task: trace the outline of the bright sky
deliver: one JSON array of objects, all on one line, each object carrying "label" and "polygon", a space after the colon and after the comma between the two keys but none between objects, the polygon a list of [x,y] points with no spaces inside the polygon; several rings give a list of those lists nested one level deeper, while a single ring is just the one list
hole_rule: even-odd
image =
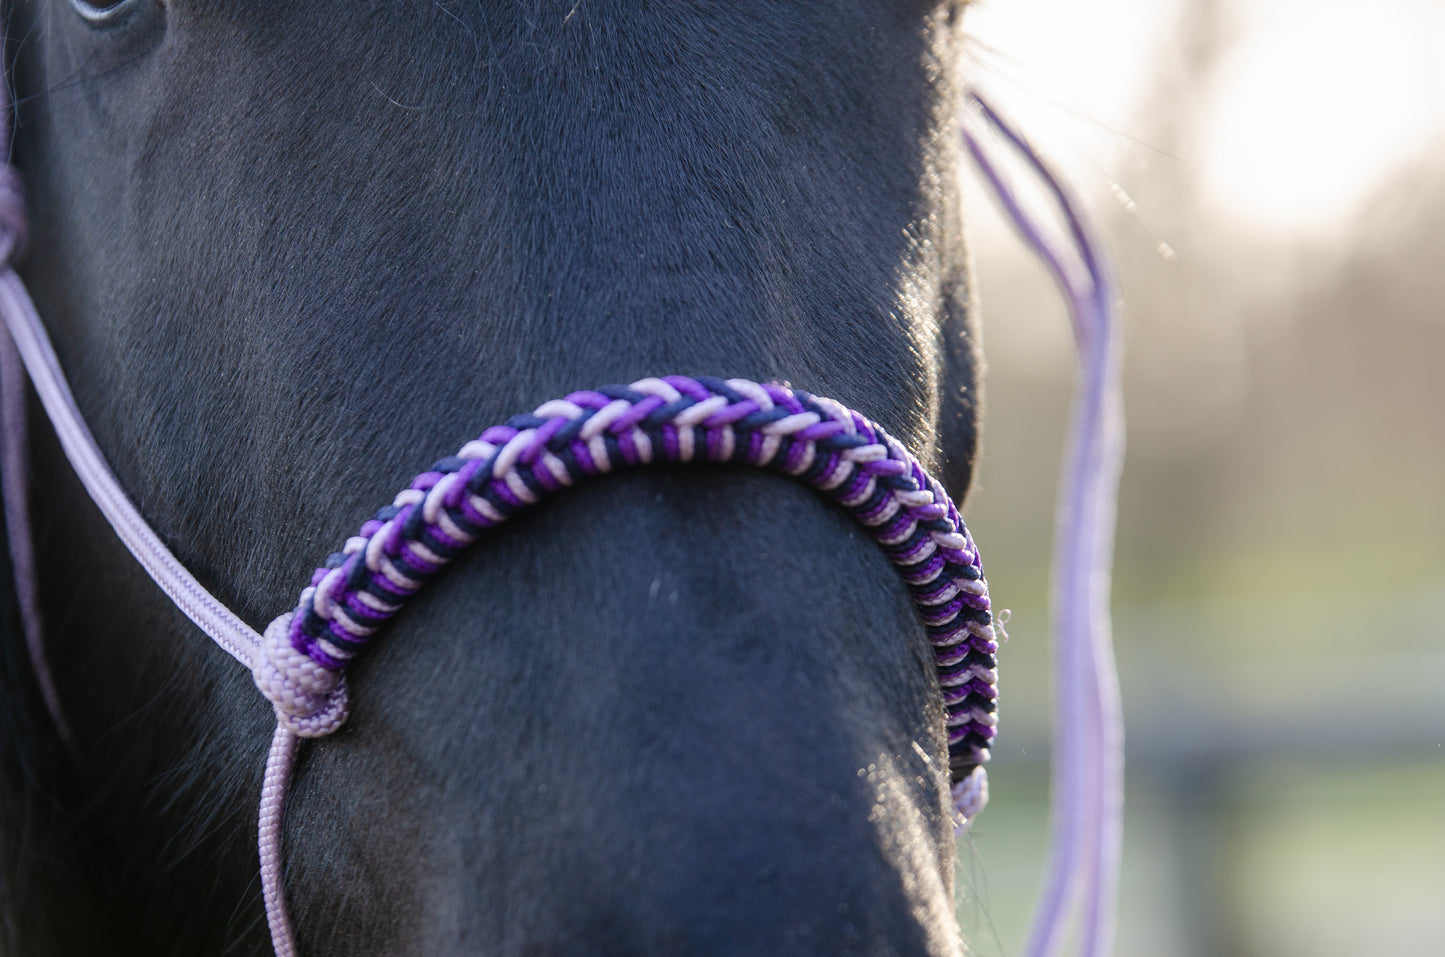
[{"label": "bright sky", "polygon": [[[1296,235],[1343,228],[1390,176],[1445,145],[1445,5],[1435,0],[1208,0],[1219,6],[1226,38],[1223,55],[1208,76],[1195,133],[1179,159],[1196,170],[1206,198],[1217,211],[1263,231]],[[1165,59],[1184,55],[1175,24],[1189,0],[982,0],[968,13],[969,30],[979,41],[984,84],[1076,178],[1081,163],[1106,181],[1141,152],[1119,131],[1148,140],[1136,112]]]}]

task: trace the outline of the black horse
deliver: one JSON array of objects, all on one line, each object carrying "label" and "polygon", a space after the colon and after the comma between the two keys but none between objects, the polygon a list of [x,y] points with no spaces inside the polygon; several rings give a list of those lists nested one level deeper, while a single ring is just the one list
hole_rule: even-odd
[{"label": "black horse", "polygon": [[[418,470],[495,422],[570,390],[671,372],[781,379],[865,411],[940,471],[956,498],[968,488],[975,446],[978,365],[956,191],[961,1],[735,0],[669,4],[632,0],[117,0],[10,1],[6,54],[20,110],[14,152],[29,184],[32,228],[25,273],[92,429],[122,482],[173,550],[208,586],[257,627],[290,606],[315,565]],[[351,670],[353,716],[344,731],[304,751],[286,819],[286,887],[304,954],[958,954],[946,754],[930,651],[904,587],[880,551],[836,507],[788,480],[716,467],[637,472],[580,487],[517,519],[443,575]],[[268,954],[256,869],[253,809],[273,717],[248,678],[174,609],[117,543],[41,424],[34,427],[33,501],[48,655],[75,742],[65,747],[47,722],[18,638],[4,642],[3,907],[8,954]]]}]

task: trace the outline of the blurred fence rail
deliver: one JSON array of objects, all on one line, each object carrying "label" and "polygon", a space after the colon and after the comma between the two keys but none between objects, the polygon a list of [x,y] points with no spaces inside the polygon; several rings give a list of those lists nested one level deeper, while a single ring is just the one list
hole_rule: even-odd
[{"label": "blurred fence rail", "polygon": [[[1362,953],[1430,957],[1445,953],[1445,755],[1445,588],[1227,603],[1166,602],[1121,608],[1116,617],[1128,734],[1128,808],[1120,955],[1168,954],[1172,957],[1343,957]],[[996,798],[964,850],[960,914],[976,954],[1016,953],[1042,865],[1048,731],[1039,717],[1048,688],[1038,655],[1029,653],[1024,670],[1004,684],[1002,735],[993,772]],[[1330,626],[1336,634],[1287,656],[1292,631]],[[1016,627],[1010,645],[1037,640]]]}]

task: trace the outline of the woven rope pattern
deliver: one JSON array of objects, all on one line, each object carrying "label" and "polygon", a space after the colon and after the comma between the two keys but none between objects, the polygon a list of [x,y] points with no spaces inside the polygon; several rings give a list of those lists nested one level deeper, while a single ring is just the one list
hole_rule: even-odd
[{"label": "woven rope pattern", "polygon": [[491,429],[418,476],[317,571],[295,610],[268,626],[255,672],[258,686],[276,706],[281,723],[303,738],[330,734],[346,717],[345,665],[431,576],[491,528],[552,493],[593,475],[656,463],[710,462],[756,466],[795,477],[824,492],[865,527],[895,565],[909,589],[932,644],[946,711],[952,772],[959,783],[987,759],[995,728],[997,645],[979,553],[952,500],[901,444],[870,420],[834,402],[776,384],[672,376],[571,394]]}]

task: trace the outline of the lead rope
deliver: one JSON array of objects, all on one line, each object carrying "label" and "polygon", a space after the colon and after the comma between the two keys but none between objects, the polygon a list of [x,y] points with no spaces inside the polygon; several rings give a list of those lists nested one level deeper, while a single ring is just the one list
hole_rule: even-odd
[{"label": "lead rope", "polygon": [[[1080,917],[1080,953],[1086,957],[1102,957],[1112,952],[1122,829],[1124,730],[1112,641],[1109,599],[1118,488],[1124,444],[1119,332],[1115,314],[1116,294],[1107,260],[1071,196],[1028,141],[976,93],[972,93],[963,133],[970,153],[1012,223],[1047,266],[1068,302],[1080,363],[1058,493],[1050,602],[1054,651],[1054,681],[1059,700],[1054,716],[1050,845],[1045,886],[1024,952],[1025,957],[1051,957],[1060,951],[1071,914],[1077,909]],[[1058,245],[1025,210],[990,155],[983,138],[968,128],[981,122],[1001,134],[1044,185],[1061,212],[1079,264],[1070,266]]]},{"label": "lead rope", "polygon": [[[253,672],[257,685],[274,705],[278,719],[264,774],[258,826],[258,848],[268,924],[277,957],[295,957],[296,947],[285,903],[281,848],[284,804],[301,737],[322,737],[346,720],[345,664],[423,583],[493,525],[580,478],[653,462],[745,463],[792,475],[825,492],[863,524],[895,564],[911,593],[935,652],[936,671],[944,702],[955,810],[960,829],[981,810],[988,797],[985,768],[996,725],[996,638],[979,553],[950,498],[904,447],[873,422],[841,405],[777,384],[674,376],[570,395],[492,429],[422,474],[318,569],[295,610],[277,617],[260,636],[205,590],[172,555],[131,504],[85,426],[29,295],[11,265],[24,243],[25,219],[18,175],[7,163],[0,177],[0,309],[7,333],[0,335],[6,514],[26,512],[24,387],[16,384],[18,352],[77,474],[122,541],[167,595],[214,641]],[[9,526],[21,615],[43,696],[62,730],[65,724],[40,642],[32,547],[26,519]],[[1094,422],[1099,413],[1085,406],[1079,417]],[[0,93],[0,114],[8,110],[8,91]]]}]

